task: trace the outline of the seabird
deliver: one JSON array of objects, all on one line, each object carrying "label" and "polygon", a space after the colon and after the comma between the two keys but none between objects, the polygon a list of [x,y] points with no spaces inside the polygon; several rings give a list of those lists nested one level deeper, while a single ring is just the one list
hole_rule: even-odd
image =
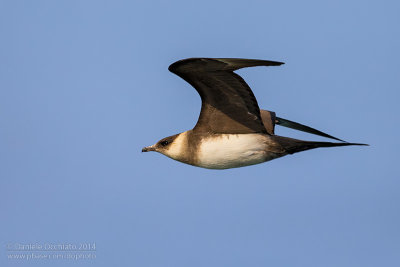
[{"label": "seabird", "polygon": [[[141,152],[155,151],[181,162],[195,166],[211,169],[226,169],[258,164],[290,154],[321,147],[330,147],[356,145],[367,145],[356,143],[349,143],[310,127],[285,119],[276,116],[274,111],[260,110],[256,99],[252,91],[245,81],[233,71],[246,67],[263,66],[278,66],[285,63],[265,60],[226,58],[190,58],[175,62],[169,66],[169,70],[183,79],[194,87],[200,95],[202,102],[200,115],[195,127],[191,130],[164,138],[153,145],[143,148]],[[318,135],[337,140],[343,142],[322,142],[306,141],[274,135],[275,124]]]}]

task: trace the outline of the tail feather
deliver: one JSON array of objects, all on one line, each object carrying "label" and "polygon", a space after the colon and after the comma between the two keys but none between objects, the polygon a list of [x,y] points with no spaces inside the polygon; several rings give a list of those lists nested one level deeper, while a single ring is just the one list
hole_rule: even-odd
[{"label": "tail feather", "polygon": [[292,154],[299,152],[317,148],[324,147],[329,147],[350,146],[356,145],[359,146],[368,146],[368,144],[341,142],[343,143],[324,142],[306,141],[300,140],[284,137],[278,136],[274,136],[278,142],[284,149],[287,153]]}]

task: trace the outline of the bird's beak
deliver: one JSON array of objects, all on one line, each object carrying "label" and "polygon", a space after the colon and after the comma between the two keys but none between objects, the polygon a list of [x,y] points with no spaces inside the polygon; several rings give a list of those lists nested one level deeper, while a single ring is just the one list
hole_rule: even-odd
[{"label": "bird's beak", "polygon": [[153,144],[152,146],[145,147],[142,149],[142,153],[143,152],[155,151],[155,148]]}]

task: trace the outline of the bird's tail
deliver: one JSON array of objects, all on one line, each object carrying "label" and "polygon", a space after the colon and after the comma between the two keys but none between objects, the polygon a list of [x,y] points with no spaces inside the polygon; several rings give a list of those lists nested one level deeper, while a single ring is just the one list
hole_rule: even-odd
[{"label": "bird's tail", "polygon": [[356,145],[359,146],[368,146],[368,144],[356,143],[340,142],[342,143],[326,142],[305,141],[284,137],[278,136],[274,136],[276,141],[282,146],[287,153],[291,154],[307,150],[323,147],[329,147],[350,146]]}]

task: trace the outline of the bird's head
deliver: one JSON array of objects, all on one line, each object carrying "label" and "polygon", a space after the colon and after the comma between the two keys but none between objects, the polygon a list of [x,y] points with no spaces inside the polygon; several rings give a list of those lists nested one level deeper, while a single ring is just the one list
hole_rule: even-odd
[{"label": "bird's head", "polygon": [[172,158],[176,159],[179,155],[181,153],[182,143],[182,139],[178,137],[182,135],[181,134],[177,134],[172,136],[166,137],[160,140],[155,144],[150,146],[144,147],[141,152],[146,152],[153,151],[158,152]]}]

